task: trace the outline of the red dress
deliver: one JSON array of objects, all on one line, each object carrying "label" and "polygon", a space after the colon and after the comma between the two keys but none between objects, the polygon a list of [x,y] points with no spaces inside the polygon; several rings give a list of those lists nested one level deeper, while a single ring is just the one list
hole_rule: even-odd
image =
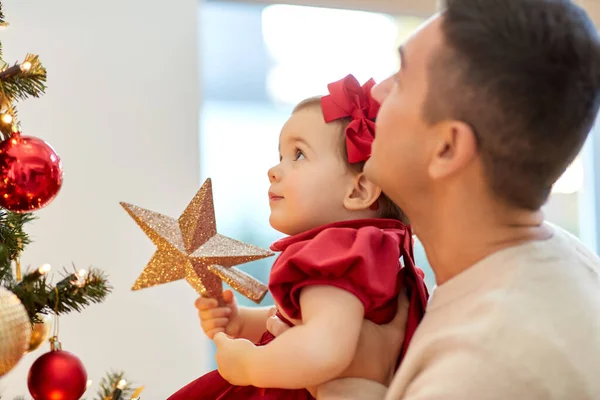
[{"label": "red dress", "polygon": [[[269,289],[279,309],[292,319],[302,319],[299,301],[301,288],[311,285],[332,285],[351,292],[364,304],[365,318],[379,324],[389,323],[396,314],[399,293],[402,288],[407,289],[410,301],[408,322],[400,358],[402,358],[415,331],[424,314],[428,296],[421,271],[414,266],[411,229],[398,221],[389,219],[362,219],[364,220],[345,221],[319,227],[309,231],[277,241],[270,248],[281,253],[274,264],[270,275]],[[309,400],[314,399],[306,389],[295,389],[257,388],[253,386],[235,386],[230,384],[215,370],[190,383],[171,396],[168,400],[235,400],[242,399],[259,400]],[[266,331],[257,345],[265,345],[275,338]],[[401,258],[404,266],[399,263]]]}]

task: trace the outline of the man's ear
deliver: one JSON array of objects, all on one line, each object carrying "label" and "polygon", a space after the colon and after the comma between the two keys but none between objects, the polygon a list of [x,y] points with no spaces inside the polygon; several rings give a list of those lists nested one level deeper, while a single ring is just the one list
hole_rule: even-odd
[{"label": "man's ear", "polygon": [[440,123],[436,130],[437,141],[434,154],[428,169],[429,174],[432,179],[440,179],[453,174],[472,162],[476,158],[478,149],[476,136],[472,127],[465,123],[460,121],[450,121]]},{"label": "man's ear", "polygon": [[353,177],[350,184],[347,195],[344,199],[344,207],[348,210],[353,211],[357,211],[369,209],[379,198],[381,194],[381,189],[365,177],[364,173],[361,172]]}]

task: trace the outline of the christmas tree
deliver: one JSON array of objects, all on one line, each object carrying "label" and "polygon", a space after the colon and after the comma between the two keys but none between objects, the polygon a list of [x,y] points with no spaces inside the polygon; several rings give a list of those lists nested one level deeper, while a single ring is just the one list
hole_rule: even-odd
[{"label": "christmas tree", "polygon": [[[89,384],[85,370],[79,359],[70,353],[62,350],[58,337],[58,316],[75,311],[79,312],[92,303],[102,302],[111,291],[111,287],[102,271],[95,268],[77,270],[74,266],[64,271],[54,284],[48,265],[22,270],[20,258],[30,240],[25,228],[34,218],[33,212],[49,204],[59,192],[63,180],[61,159],[50,145],[38,138],[21,135],[15,103],[32,97],[38,97],[45,93],[46,72],[37,55],[27,54],[22,62],[10,65],[3,61],[2,47],[0,42],[0,377],[12,369],[24,354],[36,349],[47,340],[50,333],[51,315],[55,318],[54,333],[50,339],[51,351],[38,358],[31,367],[28,379],[28,386],[32,396],[37,400],[56,398],[58,394],[62,400],[79,399]],[[117,397],[123,400],[135,392],[121,372],[110,372],[102,379],[96,399],[105,400]],[[7,26],[2,9],[0,2],[0,26]]]},{"label": "christmas tree", "polygon": [[[0,181],[0,261],[0,285],[15,294],[25,308],[31,323],[41,322],[41,316],[49,313],[64,314],[73,311],[80,311],[89,304],[101,302],[111,290],[102,272],[98,269],[65,271],[63,278],[54,285],[50,285],[48,277],[49,267],[45,265],[39,268],[22,272],[19,257],[31,240],[23,228],[35,218],[30,212],[48,204],[35,195],[37,184],[43,185],[47,182],[32,170],[40,164],[39,156],[35,159],[29,154],[21,159],[14,159],[14,152],[6,148],[22,139],[19,133],[20,123],[17,118],[15,102],[32,97],[38,97],[45,92],[46,72],[37,55],[27,54],[23,62],[10,66],[2,60],[2,46],[0,42]],[[30,140],[22,142],[23,154],[27,151],[35,153],[37,144]],[[2,6],[0,2],[0,26],[6,26]],[[62,166],[59,165],[60,182],[54,185],[59,189],[62,182]],[[14,164],[21,164],[21,170],[17,171]],[[50,167],[40,172],[53,172]],[[16,176],[15,172],[20,172],[22,176]],[[50,200],[57,194],[53,193]]]}]

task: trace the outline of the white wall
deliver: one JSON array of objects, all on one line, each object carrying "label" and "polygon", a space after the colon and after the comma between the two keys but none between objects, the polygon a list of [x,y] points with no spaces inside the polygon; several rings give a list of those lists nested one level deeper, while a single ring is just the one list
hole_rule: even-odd
[{"label": "white wall", "polygon": [[[29,52],[38,53],[48,69],[48,91],[44,97],[23,102],[19,110],[24,132],[41,137],[51,143],[63,158],[66,182],[59,196],[47,209],[39,212],[40,220],[28,229],[36,240],[23,257],[24,263],[34,265],[49,262],[57,269],[75,262],[78,267],[97,266],[108,272],[115,289],[105,303],[91,306],[81,314],[72,314],[61,319],[61,337],[64,348],[80,356],[95,384],[110,368],[123,369],[131,379],[147,385],[143,397],[150,399],[164,399],[176,389],[207,370],[208,341],[203,338],[193,309],[194,291],[182,282],[131,293],[130,287],[153,252],[154,246],[119,206],[119,201],[126,201],[177,217],[199,188],[198,117],[200,92],[198,75],[197,20],[198,1],[118,0],[91,1],[71,0],[4,0],[4,10],[11,27],[0,32],[5,60],[16,61]],[[11,400],[16,395],[28,395],[26,380],[28,370],[33,361],[48,349],[48,345],[24,357],[15,369],[0,381],[0,394]]]},{"label": "white wall", "polygon": [[[346,8],[402,15],[412,15],[426,17],[432,14],[436,11],[439,0],[337,0],[212,0],[231,2],[230,1],[270,4],[280,3],[313,6],[319,6],[333,8]],[[583,6],[598,25],[600,20],[600,0],[575,0],[575,2]]]},{"label": "white wall", "polygon": [[290,4],[310,6],[317,6],[331,8],[343,8],[402,15],[410,15],[422,17],[427,17],[431,15],[436,11],[438,0],[214,0],[212,1],[233,2],[243,2],[269,4]]},{"label": "white wall", "polygon": [[595,23],[597,27],[600,27],[600,0],[575,0],[575,2],[582,6],[587,12],[591,18]]}]

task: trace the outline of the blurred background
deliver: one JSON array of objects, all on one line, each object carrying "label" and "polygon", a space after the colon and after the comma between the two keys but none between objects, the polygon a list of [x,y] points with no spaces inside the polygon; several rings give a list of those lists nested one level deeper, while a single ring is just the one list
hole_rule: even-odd
[{"label": "blurred background", "polygon": [[[265,248],[281,235],[268,226],[267,169],[278,161],[277,146],[279,131],[295,104],[304,98],[325,92],[327,83],[352,73],[362,82],[373,76],[378,82],[398,68],[396,47],[436,10],[434,0],[378,0],[216,1],[179,0],[175,3],[144,0],[85,2],[74,0],[3,0],[10,27],[0,32],[5,59],[19,59],[27,52],[38,53],[48,70],[48,89],[45,97],[24,102],[19,111],[24,130],[47,139],[64,159],[65,185],[55,202],[37,214],[41,217],[30,229],[35,241],[24,254],[25,264],[94,265],[107,271],[116,290],[104,304],[92,306],[83,313],[61,319],[62,347],[77,354],[85,364],[90,379],[97,381],[109,368],[123,369],[131,379],[147,386],[142,397],[159,400],[213,367],[211,342],[203,337],[194,308],[195,292],[183,281],[132,293],[129,289],[154,251],[153,245],[118,205],[122,200],[177,218],[207,176],[213,179],[218,232]],[[581,238],[586,245],[598,252],[600,221],[600,157],[600,130],[597,126],[581,154],[558,182],[546,207],[547,218]],[[24,357],[16,368],[0,381],[0,394],[8,397],[27,394],[26,377],[30,364],[48,348],[43,348]],[[249,263],[242,268],[266,283],[272,259]],[[433,285],[433,277],[421,246],[417,243],[417,264],[426,270],[429,285]],[[596,0],[581,1],[597,24],[600,20],[600,9]]]}]

